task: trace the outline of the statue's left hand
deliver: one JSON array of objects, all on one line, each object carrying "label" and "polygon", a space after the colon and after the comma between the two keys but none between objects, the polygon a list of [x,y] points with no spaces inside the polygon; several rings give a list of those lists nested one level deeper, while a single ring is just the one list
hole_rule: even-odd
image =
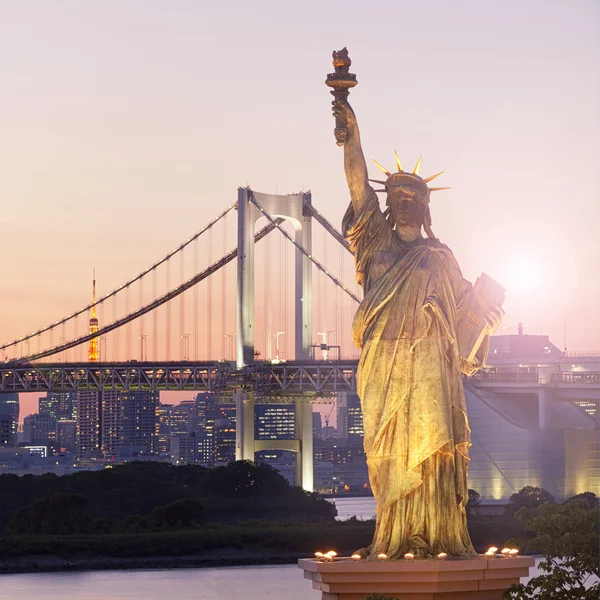
[{"label": "statue's left hand", "polygon": [[489,311],[485,318],[486,322],[486,334],[490,335],[496,332],[499,328],[503,318],[504,314],[504,310],[498,305],[494,305]]}]

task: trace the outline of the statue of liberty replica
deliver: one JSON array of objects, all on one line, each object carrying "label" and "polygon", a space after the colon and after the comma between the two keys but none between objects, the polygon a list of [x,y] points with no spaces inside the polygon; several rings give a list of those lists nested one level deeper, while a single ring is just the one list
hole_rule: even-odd
[{"label": "statue of liberty replica", "polygon": [[[380,180],[369,180],[356,117],[347,99],[349,88],[356,85],[356,77],[348,71],[350,63],[346,49],[334,53],[335,72],[329,75],[326,84],[333,88],[333,112],[336,117],[336,140],[344,149],[344,166],[351,202],[343,220],[343,231],[355,258],[357,282],[364,288],[364,298],[353,320],[353,341],[361,350],[357,376],[357,391],[361,401],[364,424],[364,443],[371,487],[376,500],[377,526],[371,546],[358,552],[371,559],[384,552],[390,560],[400,558],[409,551],[422,558],[444,552],[453,557],[467,557],[475,554],[467,529],[465,508],[468,500],[467,473],[469,459],[470,433],[461,374],[471,375],[485,364],[489,334],[499,328],[503,288],[482,274],[495,287],[496,296],[465,280],[450,249],[434,236],[430,208],[430,193],[440,189],[427,186],[439,174],[423,178],[419,175],[420,157],[412,172],[405,172],[395,152],[397,172],[391,172],[376,162],[386,177]],[[382,211],[376,192],[386,193],[386,209]],[[466,353],[461,349],[461,336],[471,338]],[[369,182],[380,184],[376,191]]]}]

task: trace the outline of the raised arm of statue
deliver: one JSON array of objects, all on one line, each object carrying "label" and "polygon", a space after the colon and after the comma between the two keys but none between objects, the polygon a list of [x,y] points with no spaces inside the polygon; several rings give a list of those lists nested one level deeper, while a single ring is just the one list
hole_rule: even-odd
[{"label": "raised arm of statue", "polygon": [[374,192],[373,188],[369,185],[367,168],[366,163],[361,145],[359,129],[354,111],[348,102],[344,100],[335,100],[332,102],[334,115],[343,114],[346,116],[348,135],[344,148],[344,164],[346,177],[354,209],[356,213],[360,212],[369,195]]}]

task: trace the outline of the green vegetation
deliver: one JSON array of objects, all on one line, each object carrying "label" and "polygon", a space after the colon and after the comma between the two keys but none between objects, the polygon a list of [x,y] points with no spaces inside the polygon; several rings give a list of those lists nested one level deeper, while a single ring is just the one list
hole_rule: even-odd
[{"label": "green vegetation", "polygon": [[77,558],[106,556],[117,557],[185,556],[228,549],[254,551],[258,554],[267,552],[274,556],[284,553],[292,560],[300,555],[311,556],[319,548],[323,550],[335,548],[342,552],[350,552],[369,543],[374,531],[374,523],[357,521],[309,523],[250,521],[234,525],[206,525],[200,528],[175,531],[171,530],[149,532],[141,534],[130,533],[52,535],[8,535],[0,539],[0,559],[5,559],[31,555],[73,557]]},{"label": "green vegetation", "polygon": [[[544,559],[539,565],[541,574],[531,579],[528,583],[510,587],[503,597],[509,600],[596,600],[600,595],[600,538],[599,534],[600,522],[600,514],[597,500],[594,494],[587,492],[570,499],[561,505],[548,502],[535,508],[521,508],[514,516],[525,523],[527,531],[534,535],[527,541],[519,540],[527,553],[543,553]],[[594,575],[597,581],[592,583]]]},{"label": "green vegetation", "polygon": [[538,487],[526,486],[511,496],[509,500],[509,510],[513,515],[519,508],[525,508],[532,509],[540,506],[546,503],[550,503],[554,502],[554,498],[548,491],[543,488]]},{"label": "green vegetation", "polygon": [[334,510],[331,504],[317,495],[289,485],[279,473],[268,465],[255,465],[246,461],[238,461],[223,467],[208,469],[197,466],[174,466],[163,463],[133,462],[100,471],[86,472],[60,477],[51,474],[39,476],[0,475],[0,531],[7,534],[52,535],[141,532],[187,529],[201,526],[202,522],[232,524],[249,519],[309,521],[334,519]]}]

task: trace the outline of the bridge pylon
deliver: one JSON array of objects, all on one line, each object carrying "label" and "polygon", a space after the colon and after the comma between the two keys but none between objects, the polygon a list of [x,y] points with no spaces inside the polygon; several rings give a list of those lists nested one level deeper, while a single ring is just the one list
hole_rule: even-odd
[{"label": "bridge pylon", "polygon": [[[256,223],[262,214],[252,200],[273,218],[284,218],[294,225],[294,240],[310,253],[312,238],[312,212],[304,207],[311,205],[311,194],[282,195],[264,194],[245,188],[238,188],[237,302],[236,306],[237,324],[236,355],[237,370],[241,370],[254,362],[255,339],[254,334],[255,315],[254,298],[255,264],[254,232]],[[236,460],[254,460],[254,454],[257,450],[270,449],[284,449],[296,452],[296,483],[309,491],[313,491],[313,456],[312,405],[301,400],[296,401],[295,411],[296,427],[296,440],[271,441],[265,446],[265,441],[255,440],[254,394],[240,388],[236,393]],[[312,305],[312,264],[297,248],[295,254],[295,360],[310,359],[312,331],[311,309]]]}]

